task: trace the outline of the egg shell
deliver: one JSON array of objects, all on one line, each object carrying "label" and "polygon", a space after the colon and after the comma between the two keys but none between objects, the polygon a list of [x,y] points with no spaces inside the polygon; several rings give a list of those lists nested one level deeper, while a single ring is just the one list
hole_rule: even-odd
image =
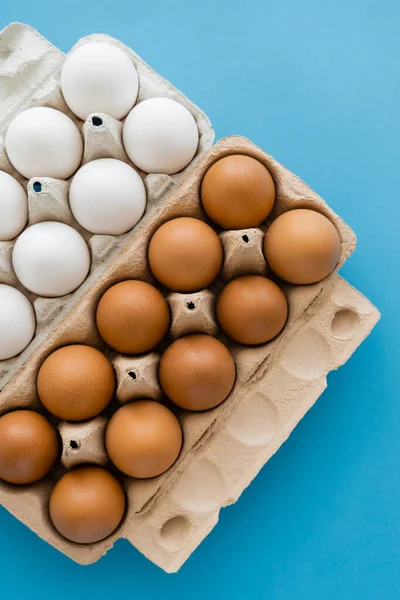
[{"label": "egg shell", "polygon": [[0,241],[6,241],[14,239],[25,227],[28,217],[28,202],[26,192],[22,186],[17,180],[7,173],[0,171]]},{"label": "egg shell", "polygon": [[164,224],[154,233],[149,244],[148,257],[150,267],[155,277],[164,285],[172,290],[179,292],[194,292],[206,287],[211,284],[218,274],[221,268],[223,260],[223,252],[221,242],[214,230],[201,220],[187,217],[182,217],[171,220]]},{"label": "egg shell", "polygon": [[37,378],[37,390],[41,401],[47,410],[59,418],[68,421],[82,421],[96,416],[106,408],[112,398],[115,386],[115,376],[111,364],[99,350],[85,345],[69,345],[61,348],[52,353],[43,363],[39,370]]},{"label": "egg shell", "polygon": [[67,179],[76,171],[82,159],[83,149],[83,143],[81,135],[75,123],[65,114],[52,108],[44,107],[35,107],[22,112],[13,119],[6,133],[6,150],[9,158],[16,170],[28,179],[35,177],[50,177],[60,179]]},{"label": "egg shell", "polygon": [[0,284],[0,360],[5,360],[15,356],[22,352],[32,339],[34,335],[36,327],[36,316],[32,305],[23,293],[12,287],[4,284]]},{"label": "egg shell", "polygon": [[307,209],[295,209],[282,214],[273,222],[267,231],[264,240],[264,251],[265,257],[271,269],[282,279],[292,284],[303,285],[315,283],[327,277],[333,270],[339,261],[341,250],[341,244],[339,235],[335,227],[328,218],[316,211]]},{"label": "egg shell", "polygon": [[123,519],[126,502],[123,488],[114,476],[106,470],[98,467],[87,466],[77,468],[63,475],[54,487],[51,493],[49,505],[50,518],[57,531],[67,539],[78,544],[89,544],[97,542],[109,536],[116,529]]},{"label": "egg shell", "polygon": [[128,55],[119,48],[111,44],[102,42],[95,42],[80,46],[67,56],[61,72],[61,89],[65,100],[71,111],[84,121],[91,113],[98,112],[105,113],[117,119],[124,118],[136,102],[139,86],[139,81],[136,69]]},{"label": "egg shell", "polygon": [[76,173],[71,183],[69,194],[70,207],[74,216],[79,223],[89,231],[96,234],[119,235],[131,229],[140,219],[145,211],[146,203],[146,191],[142,179],[134,169],[122,161],[108,158],[104,158],[89,162]]},{"label": "egg shell", "polygon": [[101,298],[97,308],[96,321],[99,332],[104,341],[115,350],[124,354],[140,354],[152,350],[164,337],[168,331],[170,320],[170,314],[168,304],[162,294],[153,286],[145,282],[137,280],[127,280],[110,287]]},{"label": "egg shell", "polygon": [[56,431],[46,418],[37,412],[26,410],[17,410],[0,417],[0,478],[9,483],[18,484],[29,484],[44,478],[56,462],[59,452],[59,439]]},{"label": "egg shell", "polygon": [[90,266],[90,255],[88,247],[84,239],[74,228],[62,223],[51,221],[46,221],[34,225],[26,229],[18,238],[13,249],[12,260],[15,273],[20,282],[29,290],[38,295],[48,297],[56,297],[65,295],[73,291],[82,284],[88,274]]},{"label": "egg shell", "polygon": [[201,186],[201,199],[204,210],[211,220],[224,229],[241,229],[259,226],[269,216],[275,201],[275,184],[267,168],[259,161],[249,156],[238,154],[225,156],[213,164],[204,175]]},{"label": "egg shell", "polygon": [[187,410],[200,411],[211,409],[223,402],[229,395],[235,382],[236,370],[234,359],[225,345],[217,339],[210,336],[198,334],[200,335],[188,335],[173,342],[161,357],[159,368],[159,376],[161,387],[168,398],[178,406]]},{"label": "egg shell", "polygon": [[122,407],[114,414],[109,423],[106,433],[106,449],[111,460],[118,469],[129,476],[139,478],[149,478],[157,476],[166,471],[176,460],[180,452],[182,444],[182,431],[178,420],[175,416],[166,406],[150,400],[138,400]]},{"label": "egg shell", "polygon": [[129,113],[124,124],[123,133],[123,141],[126,152],[133,163],[140,169],[148,173],[173,174],[180,171],[189,164],[197,150],[199,136],[196,122],[188,109],[178,102],[168,98],[151,98],[140,103]]},{"label": "egg shell", "polygon": [[254,275],[249,275],[232,280],[222,291],[217,301],[216,312],[219,325],[231,339],[241,344],[250,345],[256,345],[266,343],[278,335],[286,323],[288,312],[287,302],[284,294],[277,284],[265,277]]}]

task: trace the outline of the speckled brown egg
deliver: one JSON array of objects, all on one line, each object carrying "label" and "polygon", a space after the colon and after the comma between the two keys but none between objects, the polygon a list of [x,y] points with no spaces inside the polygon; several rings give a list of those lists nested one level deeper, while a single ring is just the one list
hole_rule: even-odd
[{"label": "speckled brown egg", "polygon": [[274,221],[267,231],[264,240],[264,255],[271,269],[282,279],[290,283],[301,285],[316,283],[329,275],[338,263],[341,250],[341,245],[339,235],[335,227],[327,217],[315,211],[307,209],[295,209],[282,214]]},{"label": "speckled brown egg", "polygon": [[193,411],[202,411],[210,409],[218,405],[225,400],[232,390],[235,381],[236,371],[234,359],[225,345],[211,336],[198,334],[181,338],[172,343],[161,358],[159,368],[159,376],[161,387],[168,398],[182,408]]},{"label": "speckled brown egg", "polygon": [[178,420],[175,416],[165,405],[149,400],[139,400],[121,407],[112,417],[106,430],[106,446],[109,457],[117,468],[124,473],[135,478],[149,478],[159,475],[167,470],[176,460],[180,452],[182,444],[182,431]]},{"label": "speckled brown egg", "polygon": [[249,156],[236,154],[224,157],[213,164],[206,173],[203,179],[201,187],[201,199],[205,212],[212,221],[225,229],[240,229],[258,226],[267,218],[271,211],[275,200],[275,187],[274,182],[267,168],[259,161]]},{"label": "speckled brown egg", "polygon": [[241,344],[250,345],[256,345],[268,342],[280,333],[286,322],[288,311],[286,298],[282,291],[273,281],[261,276],[251,275],[238,278],[228,283],[221,293],[217,301],[217,318],[220,326],[231,339]]},{"label": "speckled brown egg", "polygon": [[155,233],[150,242],[148,253],[149,265],[155,277],[164,285],[170,289],[179,292],[193,292],[206,287],[215,279],[221,269],[223,258],[222,246],[218,236],[210,226],[198,219],[183,217],[171,220],[161,226]]},{"label": "speckled brown egg", "polygon": [[37,379],[37,389],[40,399],[45,407],[53,414],[61,419],[69,421],[82,421],[94,417],[104,410],[112,398],[115,385],[115,378],[113,368],[105,356],[95,348],[84,345],[70,345],[59,349],[52,353],[43,363],[39,371]]},{"label": "speckled brown egg", "polygon": [[46,418],[37,412],[26,410],[18,410],[4,415],[0,419],[0,479],[12,484],[29,484],[37,481],[46,476],[57,460],[60,444],[56,431]]},{"label": "speckled brown egg", "polygon": [[119,525],[124,515],[125,509],[125,495],[122,487],[115,477],[103,468],[89,466],[76,468],[62,476],[53,489],[50,498],[49,508],[51,521],[59,533],[69,540],[79,544],[95,543],[111,535]]},{"label": "speckled brown egg", "polygon": [[108,345],[119,352],[126,354],[140,354],[152,350],[164,337],[168,331],[170,320],[170,313],[168,304],[161,292],[151,285],[145,282],[137,280],[127,280],[112,286],[102,297],[97,307],[96,320],[98,329],[101,336]]}]

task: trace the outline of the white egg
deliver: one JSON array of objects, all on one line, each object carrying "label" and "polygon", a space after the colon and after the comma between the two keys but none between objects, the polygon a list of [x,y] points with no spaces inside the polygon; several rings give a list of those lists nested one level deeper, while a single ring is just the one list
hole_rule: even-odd
[{"label": "white egg", "polygon": [[6,134],[6,150],[9,158],[15,169],[25,177],[29,179],[33,177],[50,177],[60,179],[66,179],[74,173],[82,160],[83,148],[83,141],[78,128],[70,118],[60,111],[46,107],[35,107],[18,114],[11,123]]},{"label": "white egg", "polygon": [[136,102],[139,84],[136,68],[128,55],[116,46],[102,42],[95,42],[82,45],[68,55],[64,64],[61,75],[61,87],[64,98],[71,111],[84,121],[91,113],[98,112],[105,113],[117,119],[123,119]]},{"label": "white egg", "polygon": [[14,239],[24,228],[28,218],[28,206],[27,195],[24,189],[20,183],[10,175],[0,170],[0,241],[6,241]]},{"label": "white egg", "polygon": [[5,360],[15,356],[22,352],[32,339],[35,332],[36,324],[36,317],[33,307],[24,294],[12,287],[4,284],[0,284],[0,360]]},{"label": "white egg", "polygon": [[123,133],[123,142],[127,153],[132,162],[139,168],[148,173],[157,173],[172,174],[180,171],[189,164],[196,152],[198,144],[198,131],[196,123],[190,112],[182,104],[167,98],[152,98],[139,103],[129,114],[124,124]]},{"label": "white egg", "polygon": [[51,297],[63,296],[75,290],[85,279],[90,269],[90,255],[88,247],[82,236],[73,228],[63,223],[48,221],[36,224],[26,229],[17,240],[14,246],[12,260],[15,273],[20,282],[29,290],[40,296]]},{"label": "white egg", "polygon": [[144,212],[146,204],[146,193],[144,184],[140,176],[132,167],[121,161],[115,159],[103,158],[88,163],[78,170],[71,183],[69,195],[70,206],[74,216],[79,223],[90,232],[97,234],[119,235],[132,228],[140,219]]}]

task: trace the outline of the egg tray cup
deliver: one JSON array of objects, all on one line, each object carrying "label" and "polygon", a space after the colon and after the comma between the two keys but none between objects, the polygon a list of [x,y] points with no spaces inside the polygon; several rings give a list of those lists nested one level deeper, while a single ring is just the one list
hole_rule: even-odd
[{"label": "egg tray cup", "polygon": [[[22,488],[0,483],[0,503],[44,539],[77,562],[85,564],[96,562],[119,538],[126,538],[152,561],[168,572],[176,572],[217,522],[221,507],[233,504],[263,466],[287,438],[292,430],[325,389],[329,372],[345,363],[379,319],[379,312],[368,300],[334,272],[322,282],[307,286],[283,286],[289,305],[288,321],[282,333],[270,343],[256,347],[246,347],[231,343],[221,336],[232,352],[237,365],[237,378],[232,394],[219,406],[206,412],[178,412],[184,435],[183,449],[175,464],[163,475],[147,480],[125,478],[124,483],[128,504],[125,519],[115,533],[103,541],[89,545],[77,545],[62,538],[50,523],[48,512],[48,499],[56,474],[35,485]],[[349,227],[301,180],[249,141],[240,137],[229,137],[219,142],[200,158],[195,167],[163,199],[153,205],[151,217],[140,222],[130,241],[113,260],[108,262],[63,319],[34,350],[28,360],[0,394],[0,413],[15,408],[40,408],[35,386],[38,369],[45,358],[56,349],[67,344],[82,343],[99,348],[113,360],[118,382],[116,394],[121,403],[137,397],[161,398],[157,377],[158,349],[146,356],[130,357],[112,354],[99,336],[95,322],[95,310],[100,297],[112,285],[124,279],[139,279],[155,283],[147,264],[147,247],[152,234],[163,223],[173,218],[185,216],[206,220],[199,198],[201,180],[208,168],[217,160],[229,154],[246,154],[262,162],[270,172],[276,185],[276,201],[272,218],[290,209],[307,207],[323,213],[335,224],[341,239],[340,267],[355,248],[355,237]],[[210,289],[193,294],[166,293],[172,312],[172,338],[192,330],[215,334],[214,299],[226,280],[243,272],[265,273],[265,262],[260,259],[262,231],[256,228],[240,231],[220,232],[224,247],[225,262],[221,275]],[[88,424],[60,425],[64,445],[63,462],[66,466],[89,461],[108,465],[101,441],[105,423],[99,417]]]},{"label": "egg tray cup", "polygon": [[104,41],[120,48],[132,59],[139,76],[139,90],[137,104],[146,99],[159,96],[171,98],[183,104],[195,118],[199,133],[199,144],[195,157],[187,167],[180,172],[171,176],[163,174],[146,174],[135,168],[143,178],[147,194],[146,212],[139,224],[126,233],[118,236],[106,235],[94,235],[81,227],[74,218],[69,206],[68,197],[70,182],[44,177],[34,177],[28,181],[15,171],[8,158],[5,149],[5,136],[9,125],[16,115],[30,107],[47,106],[64,112],[76,123],[83,135],[84,149],[82,165],[99,158],[115,158],[132,165],[125,152],[122,141],[122,122],[102,113],[96,113],[89,116],[85,122],[80,121],[68,108],[62,96],[60,85],[60,73],[66,56],[28,25],[16,23],[8,26],[0,34],[0,169],[15,177],[27,189],[29,210],[28,226],[44,221],[57,221],[65,223],[77,229],[88,243],[92,260],[90,272],[86,280],[76,291],[61,298],[45,298],[36,296],[24,288],[16,278],[12,265],[12,252],[15,241],[0,242],[0,282],[17,288],[33,301],[37,324],[36,332],[32,341],[20,355],[0,363],[0,390],[25,363],[34,351],[69,312],[97,279],[109,263],[139,230],[142,224],[151,219],[153,206],[168,194],[176,184],[189,173],[198,160],[213,144],[214,132],[207,116],[178,90],[147,65],[137,54],[117,40],[105,35],[91,35],[80,40],[73,49],[86,43]]}]

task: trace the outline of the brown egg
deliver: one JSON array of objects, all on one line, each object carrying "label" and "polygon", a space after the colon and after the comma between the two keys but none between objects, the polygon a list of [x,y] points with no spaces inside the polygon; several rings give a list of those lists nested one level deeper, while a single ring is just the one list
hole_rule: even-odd
[{"label": "brown egg", "polygon": [[202,221],[197,219],[182,217],[167,222],[156,231],[150,242],[148,253],[149,265],[154,275],[163,285],[177,292],[192,292],[207,287],[215,278],[221,269],[223,258],[222,246],[218,236],[212,228]]},{"label": "brown egg", "polygon": [[275,187],[274,182],[268,170],[257,160],[248,156],[238,154],[227,156],[219,160],[210,167],[204,176],[201,187],[201,200],[205,211],[211,220],[224,229],[240,229],[259,226],[271,212],[275,199]]},{"label": "brown egg", "polygon": [[267,231],[264,240],[264,251],[265,257],[271,269],[282,279],[290,283],[301,285],[315,283],[325,278],[333,271],[339,260],[341,249],[339,234],[334,226],[328,218],[318,212],[307,209],[296,209],[284,213],[275,220]]},{"label": "brown egg", "polygon": [[287,302],[285,296],[279,287],[272,281],[262,276],[251,275],[238,278],[228,283],[219,296],[217,303],[217,318],[221,327],[231,339],[241,344],[250,345],[256,345],[268,342],[276,336],[281,331],[285,324],[288,312]]},{"label": "brown egg", "polygon": [[161,292],[151,285],[145,282],[137,280],[127,280],[112,286],[102,297],[98,305],[96,317],[97,326],[101,336],[108,345],[119,352],[126,354],[140,354],[152,350],[164,337],[168,331],[170,320],[169,306]]},{"label": "brown egg", "polygon": [[234,360],[226,346],[216,339],[207,335],[190,335],[174,341],[161,358],[159,369],[159,377],[161,386],[164,392],[171,401],[182,408],[193,411],[202,411],[210,409],[218,405],[225,400],[232,390],[235,380],[236,372]]},{"label": "brown egg", "polygon": [[166,406],[150,400],[139,400],[121,407],[113,416],[108,425],[106,433],[106,446],[109,457],[117,468],[127,475],[138,478],[149,478],[159,475],[171,467],[179,455],[182,444],[182,431],[178,420],[175,416]]},{"label": "brown egg", "polygon": [[0,419],[0,478],[9,483],[18,484],[28,484],[38,481],[46,475],[56,462],[59,451],[59,439],[55,430],[46,418],[39,413],[27,410],[18,410],[4,415]]},{"label": "brown egg", "polygon": [[39,371],[37,379],[37,389],[40,399],[45,407],[53,414],[61,419],[69,421],[82,421],[94,417],[104,410],[112,398],[115,385],[114,371],[110,363],[104,355],[96,349],[85,345],[70,345],[59,349],[52,353],[43,363]]},{"label": "brown egg", "polygon": [[124,515],[125,509],[125,497],[123,489],[115,477],[103,468],[89,466],[87,467],[79,467],[63,475],[53,488],[50,498],[49,508],[51,521],[59,533],[69,540],[81,544],[88,544],[97,542],[107,537],[116,530]]}]

